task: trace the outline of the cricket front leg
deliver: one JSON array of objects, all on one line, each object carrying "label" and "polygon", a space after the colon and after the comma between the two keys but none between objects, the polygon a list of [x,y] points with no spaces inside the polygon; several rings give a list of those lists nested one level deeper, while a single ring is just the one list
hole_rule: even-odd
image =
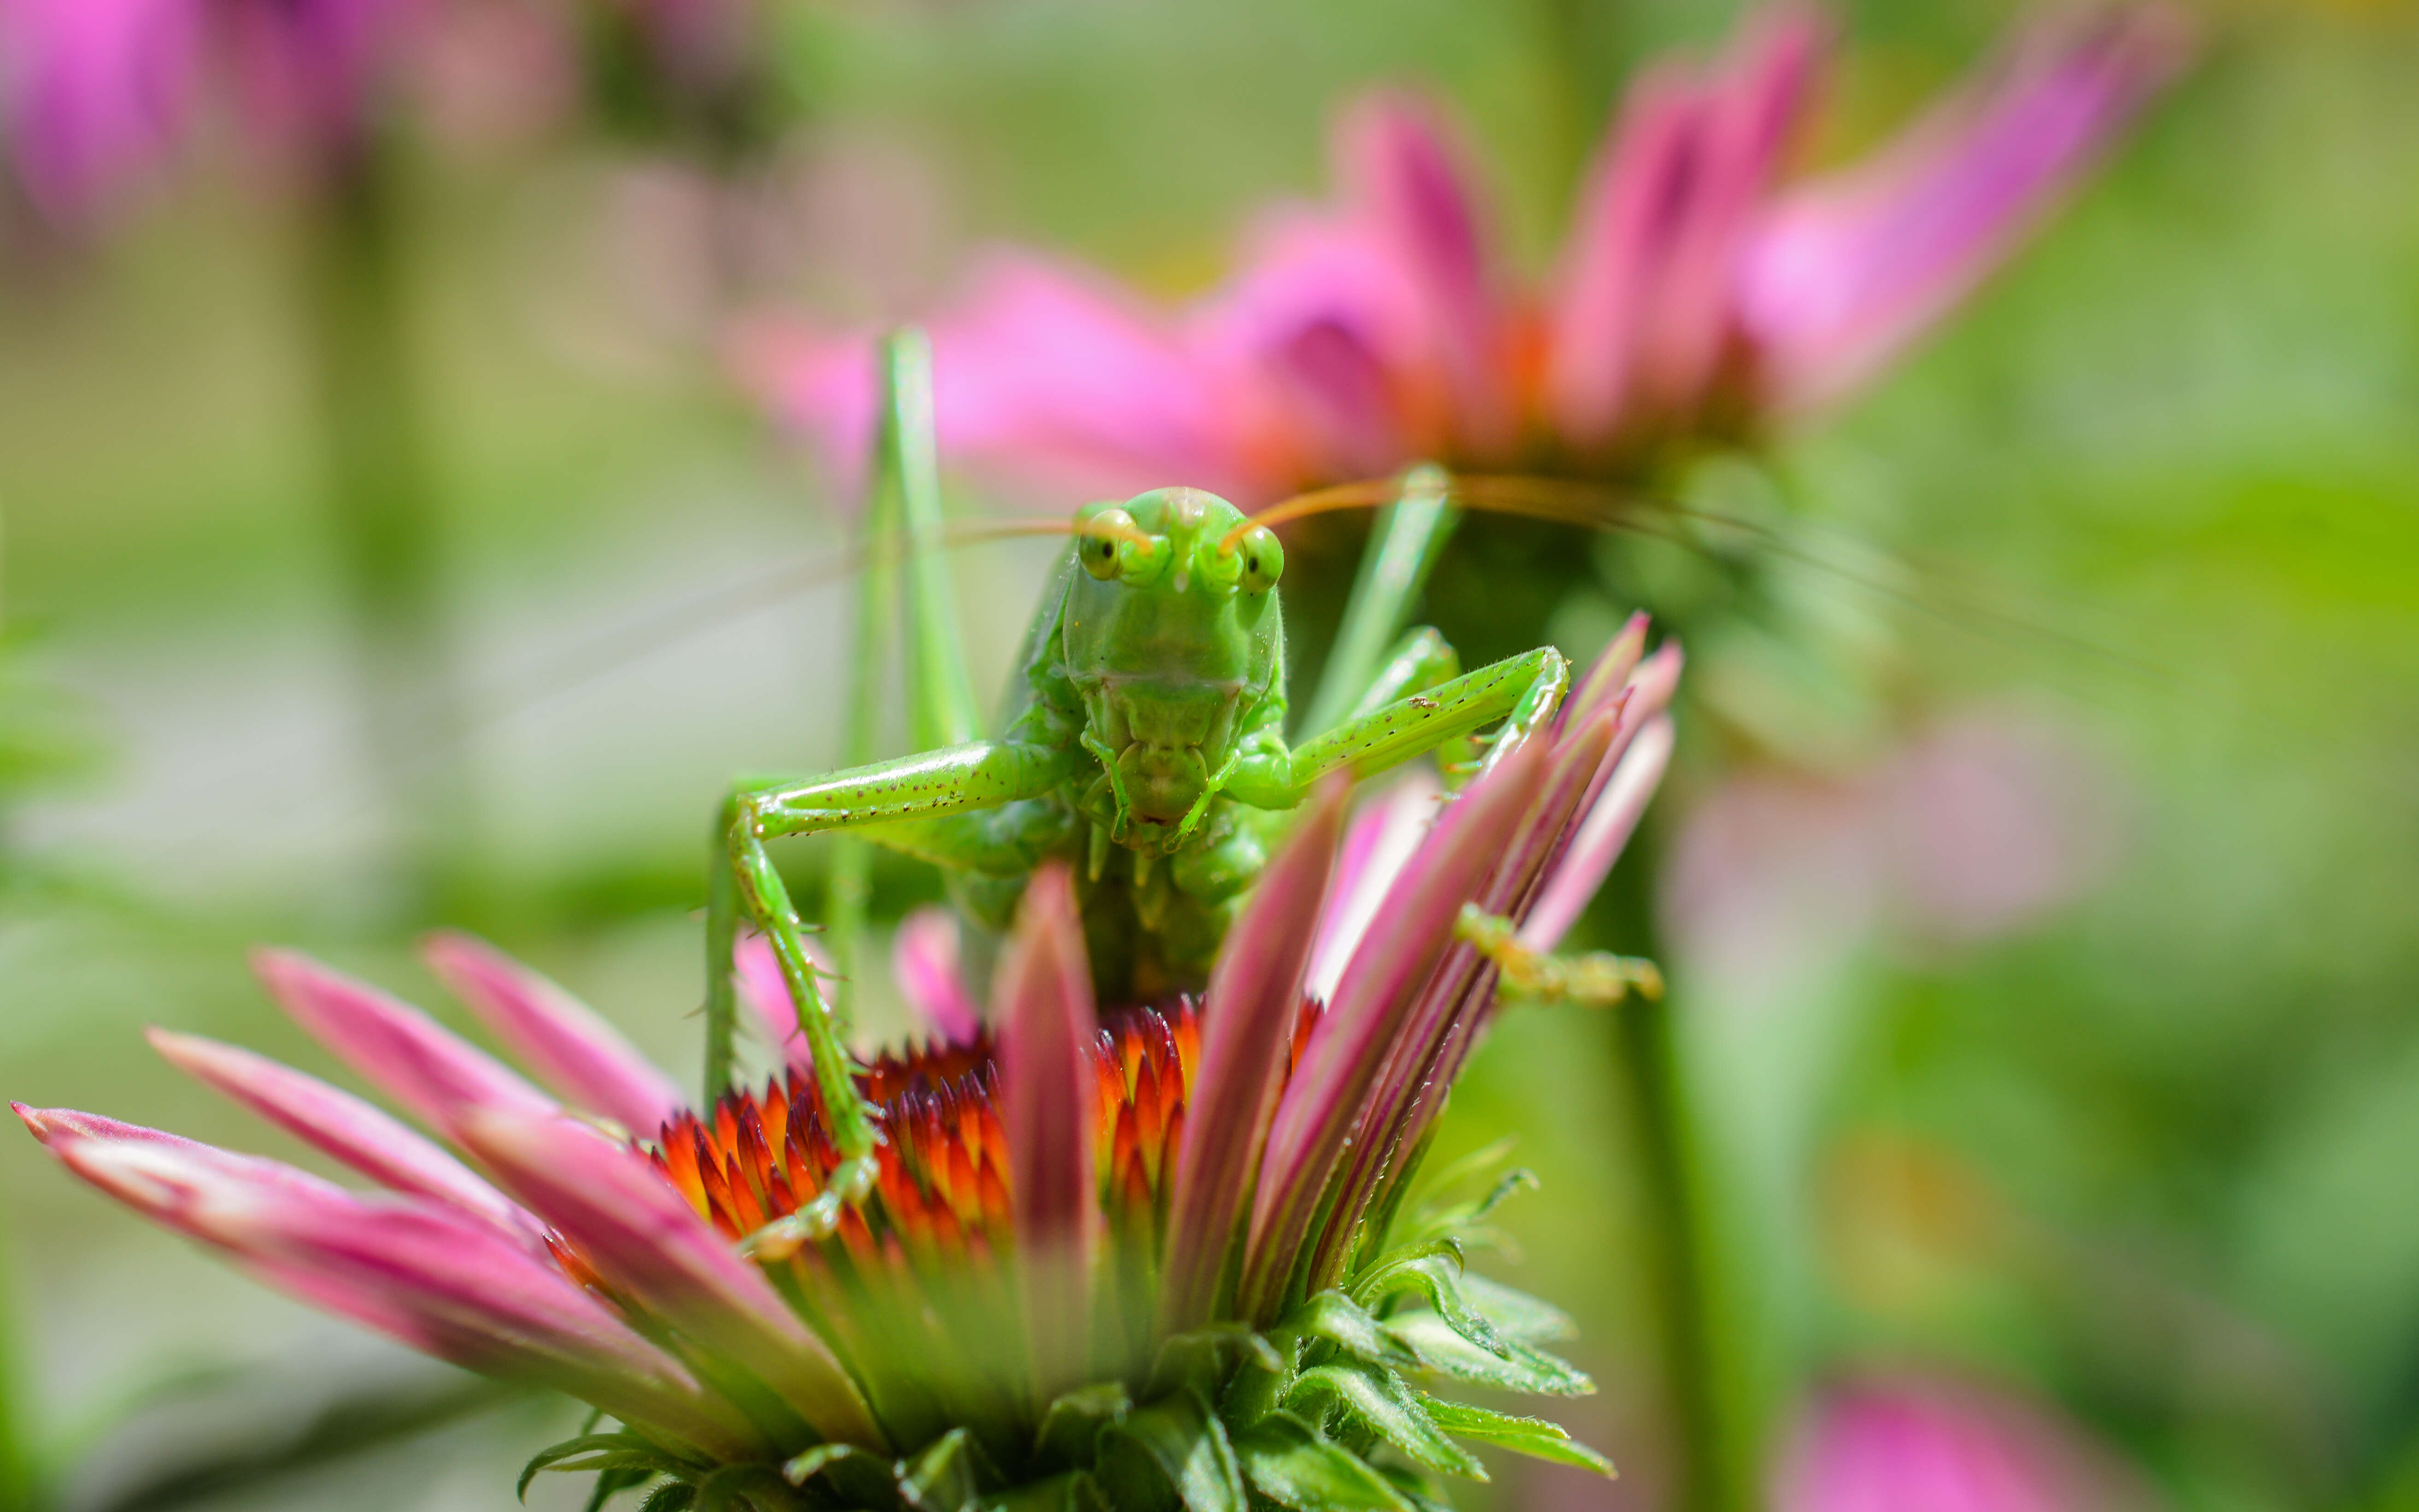
[{"label": "cricket front leg", "polygon": [[731,949],[743,913],[769,942],[796,1010],[830,1134],[840,1160],[824,1190],[781,1227],[800,1238],[829,1233],[846,1205],[860,1201],[871,1188],[880,1137],[872,1110],[856,1089],[854,1060],[805,947],[803,926],[765,842],[785,836],[914,825],[1047,794],[1074,769],[1071,750],[1016,741],[978,741],[815,778],[740,786],[727,801],[709,918],[709,1047],[720,1046],[720,1063],[708,1068],[710,1096],[728,1084],[732,1003]]},{"label": "cricket front leg", "polygon": [[1503,724],[1482,764],[1482,770],[1522,742],[1553,715],[1569,683],[1569,665],[1557,650],[1546,646],[1453,678],[1348,719],[1333,729],[1287,751],[1270,750],[1243,763],[1224,789],[1234,799],[1259,808],[1292,808],[1325,774],[1343,769],[1359,781],[1424,753],[1466,738],[1490,724]]}]

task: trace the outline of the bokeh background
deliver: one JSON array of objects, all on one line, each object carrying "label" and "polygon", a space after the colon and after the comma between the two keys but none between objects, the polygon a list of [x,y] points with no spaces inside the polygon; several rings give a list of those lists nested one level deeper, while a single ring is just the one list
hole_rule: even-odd
[{"label": "bokeh background", "polygon": [[[1698,1087],[1737,1396],[1775,1463],[1826,1381],[1950,1381],[2089,1462],[2076,1506],[2419,1508],[2419,12],[2404,5],[2244,0],[2197,8],[2198,61],[2036,242],[1883,385],[1777,452],[1798,503],[1782,583],[1809,640],[1716,657],[1798,746],[1685,758],[1664,802],[1694,817],[1660,849],[1659,896]],[[408,764],[458,773],[469,800],[434,887],[390,808],[395,753],[366,748],[346,584],[327,511],[297,200],[215,116],[98,221],[64,226],[20,195],[0,210],[0,477],[8,653],[0,707],[0,1090],[307,1160],[152,1057],[139,1030],[165,1023],[331,1070],[250,984],[247,945],[295,943],[451,1014],[408,945],[437,923],[471,926],[551,972],[690,1080],[703,821],[732,772],[829,763],[851,656],[841,502],[731,381],[730,319],[769,306],[849,321],[900,315],[948,290],[968,247],[1006,236],[1077,254],[1169,297],[1210,286],[1259,200],[1319,189],[1327,115],[1355,85],[1416,81],[1448,99],[1486,160],[1516,256],[1545,259],[1599,123],[1641,58],[1726,36],[1731,7],[1664,0],[790,3],[767,7],[747,145],[596,106],[583,54],[485,5],[455,6],[393,132],[395,259],[433,499],[440,621],[467,713],[413,740]],[[0,1316],[8,1337],[0,1490],[49,1506],[504,1508],[518,1461],[577,1420],[565,1403],[493,1395],[266,1293],[62,1178],[29,1138],[0,1137]],[[1448,1147],[1513,1135],[1546,1184],[1505,1211],[1519,1260],[1488,1262],[1579,1316],[1578,1357],[1605,1388],[1560,1415],[1625,1466],[1618,1484],[1511,1466],[1466,1505],[1668,1505],[1637,1185],[1607,1018],[1559,1009],[1509,1015],[1456,1098]],[[1808,152],[1851,152],[1971,67],[2019,11],[1995,2],[1841,4],[1839,76]],[[1046,552],[988,546],[955,558],[980,687],[996,687]],[[1831,715],[1845,666],[1892,711],[1893,745]],[[889,909],[936,889],[903,864],[882,874]],[[1579,654],[1610,627],[1581,612],[1562,622]],[[578,1506],[580,1488],[546,1485],[532,1504]]]}]

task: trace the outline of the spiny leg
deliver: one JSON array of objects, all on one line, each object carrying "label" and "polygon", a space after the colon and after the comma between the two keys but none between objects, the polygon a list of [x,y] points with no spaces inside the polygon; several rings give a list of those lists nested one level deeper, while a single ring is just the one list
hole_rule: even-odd
[{"label": "spiny leg", "polygon": [[[836,1224],[844,1206],[862,1200],[874,1180],[879,1136],[872,1109],[858,1092],[840,1025],[822,990],[804,942],[804,928],[764,842],[775,838],[885,826],[930,834],[948,817],[1043,795],[1066,779],[1073,766],[1069,749],[1012,741],[978,741],[799,780],[740,787],[726,803],[728,894],[769,942],[798,1014],[832,1142],[841,1160],[824,1191],[780,1226],[784,1238],[821,1237]],[[735,927],[718,918],[710,920],[709,936],[722,939],[726,953]]]},{"label": "spiny leg", "polygon": [[1663,977],[1653,962],[1598,951],[1564,956],[1538,949],[1520,941],[1517,923],[1468,903],[1456,920],[1456,933],[1497,965],[1504,990],[1514,995],[1542,1003],[1571,1003],[1605,1008],[1621,1002],[1633,991],[1650,1000],[1660,1000],[1664,988]]},{"label": "spiny leg", "polygon": [[1360,780],[1501,721],[1504,727],[1487,754],[1488,764],[1523,741],[1554,713],[1569,683],[1568,662],[1552,647],[1543,647],[1471,671],[1356,717],[1287,752],[1243,764],[1224,790],[1237,800],[1259,808],[1292,808],[1326,773],[1344,769]]},{"label": "spiny leg", "polygon": [[1401,632],[1441,549],[1458,521],[1458,513],[1447,501],[1451,478],[1440,468],[1424,464],[1406,472],[1397,500],[1379,513],[1316,694],[1298,727],[1304,736],[1325,732],[1357,712],[1365,712],[1365,693],[1388,661],[1387,646]]}]

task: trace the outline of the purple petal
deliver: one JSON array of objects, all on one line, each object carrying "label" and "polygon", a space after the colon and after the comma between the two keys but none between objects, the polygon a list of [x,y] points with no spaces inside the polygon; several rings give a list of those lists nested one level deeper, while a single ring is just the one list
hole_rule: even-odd
[{"label": "purple petal", "polygon": [[1548,401],[1562,437],[1584,452],[1611,442],[1630,402],[1649,299],[1668,244],[1703,104],[1681,70],[1667,66],[1649,72],[1631,91],[1616,125],[1588,175],[1552,314],[1547,377]]},{"label": "purple petal", "polygon": [[751,1372],[824,1438],[877,1447],[884,1443],[859,1393],[821,1340],[790,1310],[755,1265],[740,1257],[639,1153],[571,1119],[501,1109],[474,1111],[464,1118],[460,1138],[511,1193],[569,1239],[609,1286],[686,1335],[705,1350]]},{"label": "purple petal", "polygon": [[711,1411],[694,1381],[679,1365],[631,1332],[547,1259],[465,1214],[396,1197],[362,1197],[286,1166],[119,1125],[119,1133],[54,1131],[49,1147],[70,1171],[158,1223],[223,1250],[270,1283],[441,1357],[485,1373],[534,1379],[575,1392],[637,1421],[658,1423],[705,1444],[744,1447],[735,1413]]},{"label": "purple petal", "polygon": [[1415,766],[1364,804],[1348,829],[1336,868],[1331,902],[1320,919],[1318,935],[1303,986],[1307,995],[1327,1001],[1380,906],[1432,826],[1444,796],[1442,784],[1430,768]]},{"label": "purple petal", "polygon": [[164,154],[183,124],[201,51],[200,9],[189,0],[8,0],[0,5],[0,102],[5,102],[8,139],[29,196],[44,214],[63,224],[87,218],[116,187]]},{"label": "purple petal", "polygon": [[1010,1196],[1027,1327],[1041,1400],[1082,1380],[1087,1360],[1088,1279],[1098,1211],[1093,1176],[1094,1069],[1090,1052],[1097,1023],[1082,924],[1070,872],[1055,863],[1034,875],[998,968],[994,997],[999,1016],[1000,1117],[1009,1157]]},{"label": "purple petal", "polygon": [[423,941],[422,955],[435,974],[547,1086],[570,1103],[641,1134],[652,1134],[683,1106],[683,1100],[670,1082],[615,1029],[555,984],[466,933],[442,932]]},{"label": "purple petal", "polygon": [[1218,1286],[1287,1068],[1306,966],[1318,928],[1350,785],[1338,777],[1317,795],[1285,848],[1262,873],[1245,911],[1227,934],[1209,985],[1203,1041],[1173,1180],[1160,1317],[1163,1333],[1183,1332],[1212,1319]]},{"label": "purple petal", "polygon": [[1343,116],[1338,132],[1339,175],[1349,196],[1420,286],[1434,361],[1441,365],[1459,453],[1484,457],[1502,455],[1514,440],[1517,420],[1508,388],[1505,317],[1500,275],[1491,263],[1482,230],[1485,221],[1460,163],[1463,159],[1430,103],[1406,96],[1381,93],[1361,100]]},{"label": "purple petal", "polygon": [[893,938],[893,972],[903,996],[927,1030],[947,1042],[961,1043],[972,1041],[980,1033],[980,1010],[962,980],[959,917],[948,908],[930,904],[911,911],[901,921]]},{"label": "purple petal", "polygon": [[1732,334],[1733,288],[1748,245],[1748,234],[1769,188],[1781,148],[1797,114],[1821,51],[1821,29],[1810,12],[1784,7],[1759,14],[1749,23],[1725,76],[1712,80],[1690,147],[1664,258],[1643,316],[1638,378],[1645,399],[1657,409],[1686,412],[1704,400]]},{"label": "purple petal", "polygon": [[446,1152],[377,1108],[316,1078],[238,1046],[155,1028],[148,1031],[149,1041],[169,1062],[329,1155],[389,1188],[431,1198],[476,1216],[528,1243],[542,1243],[542,1228],[531,1216]]},{"label": "purple petal", "polygon": [[2157,1502],[2113,1457],[2089,1443],[2076,1427],[2039,1407],[1975,1383],[1901,1376],[1835,1385],[1819,1395],[1779,1465],[1769,1504],[1779,1512],[2070,1512],[2076,1508],[2144,1508]]},{"label": "purple petal", "polygon": [[1673,742],[1673,724],[1666,716],[1649,722],[1618,756],[1609,781],[1595,801],[1561,861],[1552,870],[1522,925],[1519,942],[1535,950],[1554,949],[1600,887],[1637,825],[1666,769]]},{"label": "purple petal", "polygon": [[487,1107],[533,1115],[553,1113],[556,1104],[519,1076],[398,999],[293,952],[263,949],[253,953],[253,968],[270,993],[306,1031],[428,1126],[453,1138],[465,1113]]},{"label": "purple petal", "polygon": [[1546,742],[1533,741],[1509,755],[1449,807],[1383,903],[1367,935],[1357,949],[1284,1094],[1272,1123],[1255,1210],[1242,1296],[1247,1317],[1271,1303],[1308,1231],[1321,1193],[1347,1148],[1373,1084],[1450,939],[1455,920],[1521,822],[1547,761]]},{"label": "purple petal", "polygon": [[1736,297],[1769,403],[1788,410],[1831,401],[1865,381],[1972,289],[2092,164],[2135,111],[2180,68],[2187,50],[2185,27],[2171,10],[2141,8],[2041,27],[2025,39],[1998,77],[1945,103],[1874,161],[1792,192],[1771,208],[1739,272]]}]

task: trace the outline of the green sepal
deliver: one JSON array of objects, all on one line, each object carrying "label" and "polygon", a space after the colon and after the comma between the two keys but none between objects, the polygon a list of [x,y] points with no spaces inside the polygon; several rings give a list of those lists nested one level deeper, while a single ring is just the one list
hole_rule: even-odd
[{"label": "green sepal", "polygon": [[1390,1318],[1384,1325],[1389,1335],[1415,1354],[1422,1368],[1471,1382],[1533,1394],[1569,1396],[1592,1395],[1597,1388],[1588,1376],[1554,1355],[1516,1341],[1505,1340],[1501,1353],[1483,1350],[1436,1312],[1418,1310]]},{"label": "green sepal", "polygon": [[583,1512],[600,1512],[611,1498],[623,1491],[641,1486],[656,1478],[657,1473],[653,1469],[626,1468],[600,1472]]},{"label": "green sepal", "polygon": [[611,1473],[643,1470],[653,1473],[688,1474],[705,1469],[703,1463],[687,1460],[670,1452],[653,1441],[626,1429],[608,1434],[581,1434],[542,1449],[527,1462],[516,1485],[516,1498],[525,1501],[527,1489],[539,1473],[549,1472],[571,1473],[590,1472]]},{"label": "green sepal", "polygon": [[1390,1369],[1357,1360],[1341,1359],[1302,1371],[1284,1399],[1285,1409],[1317,1426],[1327,1427],[1339,1412],[1424,1466],[1482,1482],[1488,1478],[1483,1464],[1446,1437],[1429,1416],[1410,1388]]},{"label": "green sepal", "polygon": [[1298,1512],[1417,1512],[1392,1483],[1359,1458],[1289,1414],[1277,1412],[1235,1435],[1233,1444],[1244,1474],[1257,1494]]},{"label": "green sepal", "polygon": [[1122,1382],[1111,1381],[1076,1388],[1055,1398],[1045,1411],[1035,1439],[1035,1458],[1042,1467],[1087,1470],[1095,1463],[1097,1437],[1102,1428],[1121,1421],[1132,1408],[1132,1398]]},{"label": "green sepal", "polygon": [[1124,1512],[1109,1501],[1093,1476],[1085,1471],[1069,1471],[1028,1483],[981,1502],[982,1512]]},{"label": "green sepal", "polygon": [[1416,1365],[1416,1358],[1404,1347],[1388,1335],[1378,1319],[1342,1292],[1329,1289],[1313,1296],[1294,1314],[1286,1319],[1281,1326],[1304,1337],[1333,1343],[1347,1353],[1374,1364],[1400,1367]]},{"label": "green sepal", "polygon": [[1466,1272],[1461,1278],[1462,1292],[1472,1306],[1488,1319],[1503,1336],[1516,1342],[1532,1344],[1575,1337],[1579,1332],[1575,1321],[1567,1313],[1542,1300],[1502,1284],[1481,1274]]},{"label": "green sepal", "polygon": [[[1247,1512],[1248,1501],[1239,1462],[1223,1423],[1200,1394],[1188,1387],[1128,1414],[1122,1422],[1103,1429],[1101,1472],[1111,1502],[1123,1512],[1147,1504],[1153,1478],[1164,1485],[1186,1512]],[[1137,1476],[1137,1458],[1148,1466],[1148,1472]]]},{"label": "green sepal", "polygon": [[1462,1271],[1458,1251],[1441,1249],[1384,1263],[1355,1283],[1353,1298],[1367,1308],[1394,1296],[1413,1293],[1425,1298],[1443,1319],[1467,1340],[1492,1354],[1508,1355],[1510,1345],[1491,1321],[1468,1299],[1460,1285]]},{"label": "green sepal", "polygon": [[1418,1473],[1406,1467],[1393,1466],[1379,1466],[1379,1471],[1412,1506],[1416,1512],[1455,1512],[1451,1503],[1445,1499],[1440,1490]]},{"label": "green sepal", "polygon": [[917,1512],[976,1512],[984,1484],[998,1485],[1000,1478],[987,1464],[969,1429],[958,1427],[948,1431],[907,1462],[903,1461],[898,1478],[898,1497]]},{"label": "green sepal", "polygon": [[1575,1441],[1558,1425],[1540,1419],[1514,1416],[1466,1404],[1428,1398],[1424,1402],[1431,1418],[1450,1433],[1534,1458],[1583,1469],[1611,1478],[1618,1474],[1610,1459]]},{"label": "green sepal", "polygon": [[820,1475],[828,1489],[842,1504],[854,1506],[886,1506],[895,1504],[899,1498],[899,1469],[890,1458],[850,1443],[824,1443],[809,1449],[785,1463],[782,1473],[792,1485],[801,1486]]},{"label": "green sepal", "polygon": [[1282,1374],[1287,1365],[1268,1340],[1246,1323],[1230,1322],[1214,1324],[1166,1338],[1159,1349],[1143,1397],[1153,1399],[1186,1386],[1212,1395],[1228,1374],[1227,1359],[1235,1356],[1270,1373]]},{"label": "green sepal", "polygon": [[785,1512],[796,1504],[792,1491],[780,1473],[765,1463],[731,1464],[714,1472],[698,1484],[692,1512],[727,1512],[743,1505],[756,1512]]},{"label": "green sepal", "polygon": [[692,1512],[697,1497],[697,1486],[686,1481],[668,1481],[650,1492],[640,1506],[639,1512]]}]

